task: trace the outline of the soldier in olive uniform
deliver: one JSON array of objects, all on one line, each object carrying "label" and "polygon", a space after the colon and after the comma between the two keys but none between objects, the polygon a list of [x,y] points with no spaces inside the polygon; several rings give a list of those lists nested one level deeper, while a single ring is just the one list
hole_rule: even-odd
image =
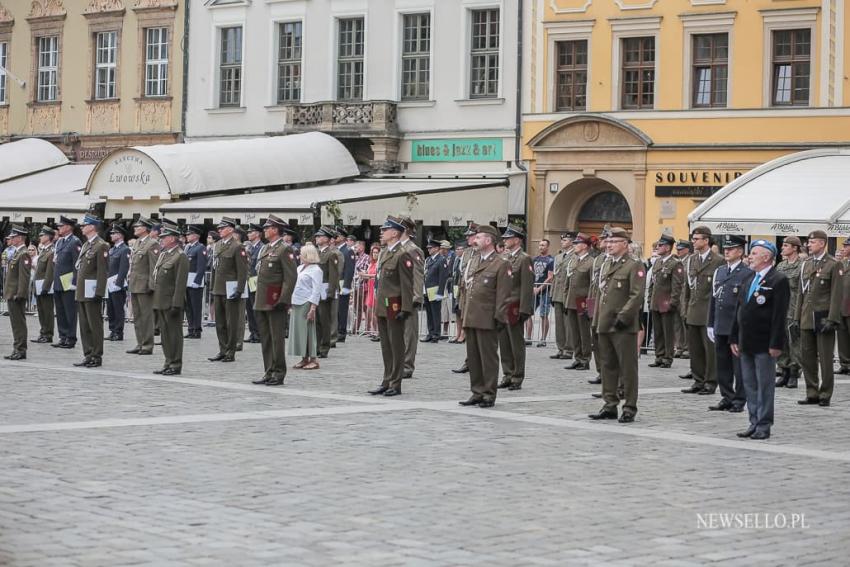
[{"label": "soldier in olive uniform", "polygon": [[785,275],[789,283],[790,293],[788,312],[786,323],[787,335],[787,341],[786,346],[776,362],[782,373],[775,383],[776,387],[796,388],[801,370],[801,360],[799,326],[792,335],[791,330],[794,326],[797,304],[799,300],[800,282],[800,269],[803,261],[798,257],[803,245],[797,236],[789,236],[784,239],[781,250],[783,260],[776,267],[777,271]]},{"label": "soldier in olive uniform", "polygon": [[508,322],[508,308],[513,285],[509,262],[497,253],[495,248],[500,236],[499,232],[491,225],[480,225],[477,229],[476,239],[477,257],[475,262],[466,273],[466,302],[464,308],[463,324],[466,334],[466,346],[472,396],[459,404],[465,406],[493,407],[496,398],[499,372],[498,341],[499,332]]},{"label": "soldier in olive uniform", "polygon": [[573,241],[573,254],[566,269],[567,285],[567,292],[565,305],[569,330],[568,335],[572,343],[570,348],[574,351],[575,361],[566,369],[579,370],[589,370],[592,353],[591,324],[591,314],[589,310],[588,299],[591,289],[591,284],[594,259],[589,252],[592,242],[590,236],[584,233],[578,233]]},{"label": "soldier in olive uniform", "polygon": [[[478,226],[475,222],[470,222],[464,234],[467,241],[467,246],[464,250],[459,261],[457,273],[457,284],[458,290],[457,305],[456,324],[458,328],[458,336],[464,338],[454,342],[465,342],[465,337],[462,324],[463,312],[466,300],[466,275],[470,268],[477,260],[477,251],[474,245]],[[453,373],[461,374],[469,371],[467,360],[464,360],[463,364],[458,369],[452,369]]]},{"label": "soldier in olive uniform", "polygon": [[512,283],[507,309],[507,322],[499,332],[499,343],[503,377],[497,388],[506,388],[510,390],[520,390],[525,377],[526,348],[523,331],[525,321],[534,313],[534,296],[533,291],[534,271],[530,257],[522,249],[526,233],[517,227],[510,224],[502,235],[505,245],[504,258],[509,264]]},{"label": "soldier in olive uniform", "polygon": [[274,215],[270,215],[262,227],[267,242],[259,252],[257,263],[257,285],[254,308],[261,343],[264,367],[264,376],[252,383],[271,386],[283,384],[286,375],[285,342],[286,320],[297,278],[297,268],[294,251],[282,240],[283,233],[294,233],[286,222]]},{"label": "soldier in olive uniform", "polygon": [[167,223],[163,223],[160,234],[161,249],[151,277],[151,286],[153,290],[153,306],[156,311],[160,325],[163,352],[165,359],[163,369],[155,370],[153,374],[172,375],[180,375],[182,370],[183,342],[182,324],[189,268],[189,260],[179,245],[181,233],[178,227]]},{"label": "soldier in olive uniform", "polygon": [[842,290],[841,313],[842,321],[837,330],[838,350],[838,355],[840,364],[839,368],[835,370],[835,374],[850,374],[850,269],[850,238],[846,238],[843,244],[841,267],[843,273],[842,278]]},{"label": "soldier in olive uniform", "polygon": [[108,268],[108,258],[109,246],[97,233],[103,222],[92,214],[86,214],[80,225],[85,241],[82,246],[77,263],[77,277],[76,300],[78,304],[80,335],[84,356],[82,361],[73,366],[92,368],[102,366],[104,334],[103,319],[103,299],[106,294],[106,283]]},{"label": "soldier in olive uniform", "polygon": [[[829,407],[833,391],[834,381],[833,363],[835,344],[835,331],[841,320],[842,280],[844,273],[842,266],[826,251],[827,235],[823,230],[816,230],[809,234],[808,241],[809,256],[801,268],[801,289],[796,314],[796,321],[801,337],[801,356],[806,387],[806,398],[797,402],[802,405],[817,404]],[[818,378],[818,366],[820,366],[820,384]]]},{"label": "soldier in olive uniform", "polygon": [[338,242],[344,242],[344,237],[342,237],[336,228],[332,228],[333,236],[329,242],[331,252],[334,256],[339,271],[335,295],[331,304],[330,348],[336,348],[339,336],[339,315],[340,295],[343,291],[345,266],[346,261],[345,254],[338,248]]},{"label": "soldier in olive uniform", "polygon": [[684,272],[680,261],[671,253],[675,240],[671,235],[662,234],[656,245],[658,256],[651,270],[650,290],[648,295],[654,333],[655,361],[649,367],[671,368],[675,347],[675,320],[684,281]]},{"label": "soldier in olive uniform", "polygon": [[321,227],[314,235],[314,240],[320,256],[320,265],[323,275],[323,290],[318,310],[317,325],[318,358],[327,358],[331,345],[331,340],[333,320],[332,312],[335,298],[337,294],[340,275],[342,267],[334,250],[330,245],[335,233],[330,227]]},{"label": "soldier in olive uniform", "polygon": [[27,232],[23,227],[13,226],[10,230],[10,235],[9,243],[14,250],[7,264],[3,291],[7,304],[13,339],[13,353],[4,357],[8,360],[26,360],[27,348],[26,304],[29,296],[29,290],[32,266],[32,261],[27,252],[26,242]]},{"label": "soldier in olive uniform", "polygon": [[399,218],[405,228],[405,232],[401,238],[402,245],[409,251],[414,262],[413,280],[414,284],[414,293],[413,310],[410,316],[405,321],[405,356],[403,368],[403,378],[407,379],[412,377],[415,370],[415,360],[418,348],[419,328],[419,314],[424,304],[424,269],[425,255],[412,239],[415,235],[415,222],[407,216]]},{"label": "soldier in olive uniform", "polygon": [[415,262],[409,249],[400,242],[406,228],[399,218],[389,216],[381,228],[381,243],[384,248],[379,255],[375,305],[384,369],[383,379],[380,386],[368,392],[373,395],[395,396],[402,393],[401,389],[405,351],[405,321],[414,312],[414,268]]},{"label": "soldier in olive uniform", "polygon": [[682,390],[682,392],[706,395],[713,394],[717,389],[715,348],[707,333],[710,302],[712,295],[715,270],[724,263],[723,258],[711,250],[711,231],[707,226],[697,226],[691,234],[695,252],[688,260],[685,266],[686,284],[688,342],[690,350],[690,368],[694,383],[691,387]]},{"label": "soldier in olive uniform", "polygon": [[41,229],[39,235],[40,240],[35,270],[35,282],[42,282],[36,285],[36,301],[40,330],[39,337],[31,341],[38,343],[52,343],[54,331],[54,300],[52,296],[54,279],[54,245],[53,240],[55,233],[51,226],[45,225]]},{"label": "soldier in olive uniform", "polygon": [[[687,288],[686,277],[681,288],[678,307],[674,314],[675,322],[675,337],[674,358],[689,359],[689,353],[687,332],[685,321],[687,314],[687,307],[686,292]],[[684,269],[686,261],[690,256],[692,251],[692,246],[690,242],[686,240],[679,240],[676,245],[676,255]]]},{"label": "soldier in olive uniform", "polygon": [[576,234],[572,232],[561,233],[561,249],[554,259],[554,274],[552,284],[552,295],[554,314],[557,352],[549,357],[553,359],[571,359],[573,354],[570,346],[574,341],[569,337],[568,308],[566,303],[567,289],[567,277],[568,265],[573,255],[574,238]]},{"label": "soldier in olive uniform", "polygon": [[621,423],[632,423],[637,412],[638,386],[638,358],[637,335],[640,325],[640,312],[644,301],[646,280],[645,267],[641,262],[630,257],[628,253],[629,237],[625,229],[612,226],[606,244],[609,259],[600,279],[600,291],[597,310],[598,314],[597,331],[600,343],[599,349],[602,362],[602,396],[605,404],[598,413],[588,415],[592,419],[617,419],[619,402],[618,385],[622,380],[624,396],[623,412],[618,418]]},{"label": "soldier in olive uniform", "polygon": [[131,297],[136,346],[126,352],[130,354],[151,355],[153,351],[154,341],[155,316],[152,303],[153,299],[153,291],[150,286],[152,271],[158,258],[159,250],[159,243],[150,233],[155,223],[148,219],[140,217],[133,225],[136,241],[132,248],[129,276],[128,280]]},{"label": "soldier in olive uniform", "polygon": [[234,362],[238,344],[243,334],[243,324],[245,312],[244,299],[247,283],[248,264],[247,253],[234,235],[237,224],[236,220],[228,217],[222,217],[217,226],[221,239],[216,245],[216,263],[211,292],[213,297],[216,331],[220,351],[209,361]]},{"label": "soldier in olive uniform", "polygon": [[599,301],[601,276],[606,269],[609,260],[606,245],[609,234],[607,228],[600,234],[599,243],[602,249],[602,253],[598,254],[593,260],[591,275],[591,284],[588,299],[589,313],[591,317],[591,340],[593,356],[597,373],[596,378],[587,381],[591,384],[602,384],[601,373],[602,364],[599,348],[599,339],[597,331]]}]

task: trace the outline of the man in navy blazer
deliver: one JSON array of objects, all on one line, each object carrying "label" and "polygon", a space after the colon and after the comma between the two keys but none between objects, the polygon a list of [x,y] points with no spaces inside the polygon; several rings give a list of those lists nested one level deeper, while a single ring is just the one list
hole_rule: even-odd
[{"label": "man in navy blazer", "polygon": [[750,266],[754,273],[741,284],[746,293],[739,294],[738,312],[730,339],[731,349],[740,359],[750,424],[746,430],[738,433],[739,438],[768,439],[773,424],[776,360],[786,346],[786,316],[790,299],[790,287],[786,276],[773,267],[778,250],[773,243],[765,240],[755,240],[750,247]]}]

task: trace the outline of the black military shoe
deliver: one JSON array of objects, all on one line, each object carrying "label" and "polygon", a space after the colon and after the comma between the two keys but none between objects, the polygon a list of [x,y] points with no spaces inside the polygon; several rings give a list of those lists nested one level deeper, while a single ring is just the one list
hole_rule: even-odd
[{"label": "black military shoe", "polygon": [[383,394],[389,390],[389,388],[385,386],[380,386],[372,390],[369,390],[368,393],[372,395],[379,395]]},{"label": "black military shoe", "polygon": [[659,367],[663,365],[663,362],[659,360],[655,360],[654,362],[648,364],[648,367]]},{"label": "black military shoe", "polygon": [[692,372],[688,372],[687,374],[677,376],[681,379],[690,380],[694,379],[693,378],[693,376]]},{"label": "black military shoe", "polygon": [[633,423],[635,418],[636,417],[632,414],[628,413],[623,413],[618,420],[619,423]]},{"label": "black military shoe", "polygon": [[593,393],[591,394],[593,398],[601,399],[602,397],[602,393],[600,393],[596,392],[598,393]]},{"label": "black military shoe", "polygon": [[474,396],[464,401],[459,401],[458,404],[462,406],[472,406],[480,404],[483,400]]},{"label": "black military shoe", "polygon": [[221,358],[221,362],[233,362],[235,361],[235,357],[232,355],[226,355]]},{"label": "black military shoe", "polygon": [[22,360],[26,359],[26,353],[20,352],[15,352],[10,355],[8,355],[4,356],[5,359],[14,361],[17,360]]},{"label": "black military shoe", "polygon": [[834,371],[835,374],[841,374],[843,375],[850,374],[850,367],[843,365],[842,364],[839,368]]},{"label": "black military shoe", "polygon": [[692,386],[681,390],[682,393],[693,394],[698,394],[705,390],[702,386],[695,385]]},{"label": "black military shoe", "polygon": [[73,363],[73,366],[78,367],[84,367],[88,365],[91,360],[91,358],[90,357],[86,357],[81,361],[77,363]]},{"label": "black military shoe", "polygon": [[137,346],[132,349],[126,351],[127,354],[138,354],[141,352],[141,348]]},{"label": "black military shoe", "polygon": [[483,400],[483,399],[478,403],[478,407],[483,408],[490,408],[494,407],[495,403],[495,400]]},{"label": "black military shoe", "polygon": [[169,367],[169,368],[165,369],[162,374],[166,376],[170,376],[179,375],[181,374],[181,370],[179,369]]},{"label": "black military shoe", "polygon": [[152,355],[154,351],[150,350],[151,351],[143,350],[139,350],[139,352],[135,354],[142,355]]},{"label": "black military shoe", "polygon": [[663,362],[658,365],[658,368],[661,368],[668,369],[672,367],[672,364],[668,362]]},{"label": "black military shoe", "polygon": [[600,384],[602,383],[601,378],[601,376],[597,376],[597,377],[591,380],[588,380],[588,383],[591,384]]},{"label": "black military shoe", "polygon": [[284,380],[280,378],[272,378],[265,382],[266,387],[267,386],[277,386],[282,385],[284,384]]},{"label": "black military shoe", "polygon": [[775,387],[786,387],[790,378],[790,369],[784,368],[782,371],[782,375],[777,379],[775,383]]},{"label": "black military shoe", "polygon": [[87,364],[85,364],[86,369],[87,368],[94,368],[102,366],[102,360],[99,358],[91,358]]},{"label": "black military shoe", "polygon": [[521,384],[511,384],[508,386],[508,390],[510,391],[514,391],[521,390],[522,388]]},{"label": "black military shoe", "polygon": [[716,389],[706,388],[705,388],[698,392],[698,395],[711,395],[715,394]]},{"label": "black military shoe", "polygon": [[550,359],[561,359],[565,356],[560,352],[557,353],[549,356]]},{"label": "black military shoe", "polygon": [[252,384],[259,385],[265,384],[270,380],[270,376],[264,376],[258,380],[254,380],[253,379]]},{"label": "black military shoe", "polygon": [[413,376],[413,372],[411,371],[403,371],[402,378],[403,379],[411,379]]},{"label": "black military shoe", "polygon": [[711,411],[723,411],[730,410],[733,406],[729,401],[725,399],[721,399],[716,405],[710,406],[707,408]]},{"label": "black military shoe", "polygon": [[208,360],[213,362],[217,361],[221,361],[226,356],[222,353],[219,353],[213,357],[209,357]]},{"label": "black military shoe", "polygon": [[733,404],[727,411],[730,413],[742,413],[744,409],[745,408],[741,405]]},{"label": "black military shoe", "polygon": [[750,437],[750,439],[757,440],[764,440],[769,439],[770,435],[770,433],[769,432],[761,431],[755,431]]},{"label": "black military shoe", "polygon": [[618,419],[618,414],[617,410],[610,410],[602,409],[597,413],[593,414],[589,414],[588,417],[593,420]]},{"label": "black military shoe", "polygon": [[400,389],[392,388],[391,388],[387,390],[382,394],[386,397],[391,397],[401,395],[402,393]]},{"label": "black military shoe", "polygon": [[751,426],[749,428],[743,431],[736,433],[737,437],[742,438],[748,438],[752,436],[755,432],[755,427]]},{"label": "black military shoe", "polygon": [[498,389],[503,389],[508,388],[511,386],[511,382],[508,380],[502,380],[497,386]]},{"label": "black military shoe", "polygon": [[796,389],[798,386],[798,378],[792,375],[793,376],[790,376],[786,385],[786,387],[792,389]]},{"label": "black military shoe", "polygon": [[152,371],[153,374],[160,375],[164,374],[166,368],[161,369]]},{"label": "black military shoe", "polygon": [[802,400],[799,400],[796,402],[800,405],[818,405],[819,403],[819,399],[815,398],[808,398],[808,397]]},{"label": "black military shoe", "polygon": [[583,366],[583,363],[577,360],[571,364],[564,367],[566,369],[571,370],[578,369],[578,368]]},{"label": "black military shoe", "polygon": [[469,372],[469,370],[468,365],[464,364],[463,366],[457,369],[452,369],[452,372],[457,374],[461,374]]},{"label": "black military shoe", "polygon": [[828,399],[820,399],[818,403],[819,403],[819,406],[824,407],[829,407],[830,405],[830,400]]}]

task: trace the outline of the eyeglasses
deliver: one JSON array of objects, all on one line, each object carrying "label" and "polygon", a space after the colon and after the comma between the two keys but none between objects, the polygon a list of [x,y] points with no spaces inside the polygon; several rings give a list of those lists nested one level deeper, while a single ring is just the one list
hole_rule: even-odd
[{"label": "eyeglasses", "polygon": [[691,237],[692,242],[693,241],[700,240],[707,240],[707,237],[705,236],[699,235],[695,235]]}]

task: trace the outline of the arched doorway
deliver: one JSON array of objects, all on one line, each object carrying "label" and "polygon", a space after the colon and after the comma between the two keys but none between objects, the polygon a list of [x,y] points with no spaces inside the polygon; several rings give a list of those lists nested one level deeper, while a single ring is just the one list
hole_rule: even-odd
[{"label": "arched doorway", "polygon": [[621,193],[610,190],[597,193],[590,197],[580,208],[577,219],[577,226],[578,230],[592,235],[599,234],[605,225],[610,225],[622,227],[630,231],[632,230],[632,217],[628,203]]}]

